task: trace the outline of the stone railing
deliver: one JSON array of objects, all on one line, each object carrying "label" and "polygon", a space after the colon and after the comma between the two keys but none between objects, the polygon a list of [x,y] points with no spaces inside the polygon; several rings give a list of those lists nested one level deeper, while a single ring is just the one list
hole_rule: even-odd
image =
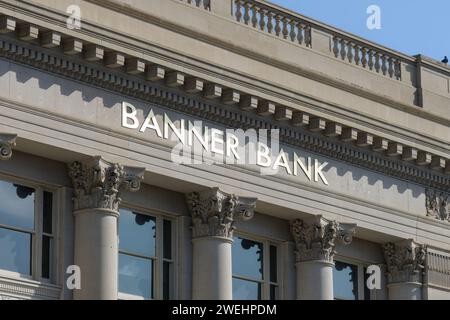
[{"label": "stone railing", "polygon": [[367,44],[344,37],[341,35],[333,35],[333,52],[335,57],[356,65],[398,80],[401,80],[401,59],[392,54],[386,53]]},{"label": "stone railing", "polygon": [[372,43],[325,25],[314,20],[289,11],[264,0],[231,0],[231,11],[234,20],[266,33],[273,35],[294,43],[314,48],[314,37],[312,30],[319,30],[323,33],[328,35],[332,43],[329,47],[329,54],[348,63],[355,65],[393,79],[401,80],[401,62],[403,57]]},{"label": "stone railing", "polygon": [[282,11],[271,5],[261,1],[243,0],[233,0],[232,12],[234,17],[237,22],[240,22],[262,31],[301,45],[311,46],[311,25],[298,17]]},{"label": "stone railing", "polygon": [[211,10],[211,0],[179,0],[188,4],[189,4],[193,5],[197,7],[202,8],[209,11]]}]

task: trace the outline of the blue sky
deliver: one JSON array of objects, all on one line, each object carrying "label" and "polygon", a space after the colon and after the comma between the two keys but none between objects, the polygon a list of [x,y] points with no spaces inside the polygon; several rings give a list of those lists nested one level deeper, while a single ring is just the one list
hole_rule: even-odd
[{"label": "blue sky", "polygon": [[[329,24],[367,39],[409,55],[423,54],[440,61],[446,54],[450,59],[450,0],[269,0],[272,2],[320,21]],[[369,5],[378,5],[381,10],[381,30],[368,30],[366,23],[368,15],[366,11]]]}]

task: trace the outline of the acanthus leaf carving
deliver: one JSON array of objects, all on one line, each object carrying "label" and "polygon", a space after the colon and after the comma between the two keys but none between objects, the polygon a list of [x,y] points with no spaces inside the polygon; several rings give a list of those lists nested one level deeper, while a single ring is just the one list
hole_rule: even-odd
[{"label": "acanthus leaf carving", "polygon": [[396,243],[390,242],[383,245],[383,249],[387,267],[388,283],[409,282],[422,282],[422,275],[425,269],[426,256],[427,252],[427,246],[416,243],[413,239],[408,239]]},{"label": "acanthus leaf carving", "polygon": [[294,238],[296,248],[295,250],[297,263],[298,262],[317,260],[332,262],[335,254],[335,247],[338,242],[345,244],[350,244],[355,233],[356,224],[341,223],[323,218],[320,214],[306,219],[297,219],[291,222],[291,231]]},{"label": "acanthus leaf carving", "polygon": [[190,193],[186,195],[187,204],[192,216],[193,226],[193,238],[214,236],[232,238],[235,228],[234,224],[236,219],[249,220],[253,217],[257,198],[241,197],[232,194],[228,194],[216,188],[203,191]]},{"label": "acanthus leaf carving", "polygon": [[0,160],[9,160],[12,156],[12,148],[16,145],[16,141],[17,135],[13,134],[8,134],[0,133]]},{"label": "acanthus leaf carving", "polygon": [[427,216],[434,217],[437,219],[450,222],[450,194],[440,191],[433,189],[426,189],[426,197],[425,204],[426,208]]},{"label": "acanthus leaf carving", "polygon": [[144,169],[124,166],[120,164],[107,162],[100,157],[95,157],[85,162],[74,162],[69,165],[69,174],[73,183],[75,196],[74,199],[74,211],[78,210],[95,208],[108,209],[117,213],[121,200],[119,192],[121,188],[132,192],[138,191],[140,187],[140,183],[143,178],[144,173]]}]

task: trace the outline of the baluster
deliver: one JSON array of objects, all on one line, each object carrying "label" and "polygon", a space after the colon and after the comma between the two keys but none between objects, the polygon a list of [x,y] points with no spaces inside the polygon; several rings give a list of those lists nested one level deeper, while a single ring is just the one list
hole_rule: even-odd
[{"label": "baluster", "polygon": [[336,58],[338,58],[339,52],[339,41],[340,41],[339,37],[335,36],[333,38],[333,52]]},{"label": "baluster", "polygon": [[347,57],[349,62],[352,63],[353,61],[353,51],[354,43],[350,41],[348,41],[348,46]]},{"label": "baluster", "polygon": [[369,57],[369,61],[368,63],[370,70],[373,70],[374,64],[373,59],[373,55],[374,51],[369,49],[369,54],[368,52]]},{"label": "baluster", "polygon": [[394,71],[393,58],[391,57],[390,56],[388,62],[389,66],[389,70],[388,68],[389,76],[392,78],[394,75]]},{"label": "baluster", "polygon": [[366,68],[367,66],[367,61],[368,63],[367,56],[367,49],[366,47],[362,47],[362,48],[361,52],[362,56],[361,62],[363,67]]},{"label": "baluster", "polygon": [[397,80],[400,80],[401,78],[401,62],[400,60],[396,60],[394,66],[395,72],[395,76]]},{"label": "baluster", "polygon": [[275,32],[277,36],[279,36],[281,32],[280,22],[281,16],[277,14],[275,17]]},{"label": "baluster", "polygon": [[355,64],[359,66],[360,65],[361,57],[360,59],[361,48],[357,43],[354,47],[355,49],[355,54],[354,58]]},{"label": "baluster", "polygon": [[247,26],[249,24],[250,18],[250,4],[247,2],[245,2],[244,5],[244,22]]},{"label": "baluster", "polygon": [[381,53],[377,52],[375,54],[375,69],[378,74],[380,71],[381,64],[380,63],[380,54]]},{"label": "baluster", "polygon": [[342,60],[345,60],[346,54],[346,41],[343,39],[341,39],[340,44],[341,45],[340,48],[341,52],[340,52]]},{"label": "baluster", "polygon": [[272,34],[273,30],[273,13],[270,11],[268,11],[267,16],[268,17],[267,28],[268,33]]},{"label": "baluster", "polygon": [[236,0],[235,2],[236,6],[236,18],[237,22],[241,22],[242,16],[242,4],[240,0]]},{"label": "baluster", "polygon": [[305,45],[309,47],[311,47],[311,27],[308,25],[306,25],[305,28]]},{"label": "baluster", "polygon": [[288,27],[288,18],[284,17],[283,16],[282,23],[283,27],[282,30],[282,34],[284,39],[288,39],[287,38],[289,34]]},{"label": "baluster", "polygon": [[256,28],[258,21],[257,13],[257,9],[256,5],[253,5],[251,9],[252,13],[252,17],[251,22],[252,20],[252,25],[255,29]]},{"label": "baluster", "polygon": [[387,67],[387,56],[383,54],[382,57],[382,64],[381,68],[383,75],[386,75],[387,73],[388,68]]},{"label": "baluster", "polygon": [[262,8],[259,9],[260,16],[259,27],[260,25],[260,30],[264,31],[265,29],[265,19],[267,10],[266,10]]},{"label": "baluster", "polygon": [[294,42],[296,38],[297,35],[295,31],[295,23],[294,19],[291,19],[289,23],[290,27],[290,35],[289,33],[292,42]]},{"label": "baluster", "polygon": [[303,34],[304,30],[304,26],[301,22],[297,23],[298,32],[297,33],[297,37],[298,43],[301,45],[302,44],[304,39]]}]

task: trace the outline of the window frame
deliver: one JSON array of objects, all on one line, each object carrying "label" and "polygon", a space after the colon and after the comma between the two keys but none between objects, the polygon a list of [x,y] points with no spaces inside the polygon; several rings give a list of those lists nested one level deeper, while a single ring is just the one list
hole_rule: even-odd
[{"label": "window frame", "polygon": [[[344,263],[355,265],[357,268],[358,293],[357,300],[365,300],[365,284],[364,269],[369,266],[378,263],[372,263],[354,258],[345,256],[338,255],[336,254],[334,258],[334,262],[338,261]],[[376,290],[369,290],[370,295],[368,300],[376,300]],[[332,299],[335,299],[334,295]],[[333,285],[334,287],[334,282]]]},{"label": "window frame", "polygon": [[[30,274],[24,274],[10,270],[0,269],[0,275],[9,278],[17,278],[34,281],[45,284],[56,284],[59,274],[57,266],[59,251],[59,225],[58,204],[59,192],[56,187],[43,183],[7,175],[0,172],[0,181],[32,188],[35,190],[34,213],[34,224],[33,229],[29,229],[0,224],[0,228],[20,232],[26,233],[31,235],[30,254]],[[50,278],[42,278],[43,246],[43,242],[42,237],[49,234],[43,232],[44,204],[44,192],[48,192],[52,193],[52,233],[50,236],[52,240],[52,244],[50,250]]]},{"label": "window frame", "polygon": [[[159,212],[155,210],[140,207],[124,201],[120,206],[119,210],[123,209],[127,210],[155,218],[156,222],[155,256],[151,258],[154,262],[153,267],[153,286],[154,298],[150,300],[163,300],[164,289],[163,284],[163,280],[164,262],[170,262],[172,265],[171,284],[169,287],[169,300],[177,299],[177,249],[176,245],[177,241],[177,218],[168,214]],[[163,234],[164,220],[171,221],[171,259],[165,259],[163,249],[164,243]],[[141,296],[120,292],[119,281],[117,285],[118,291],[118,300],[145,300],[145,298]],[[118,260],[120,252],[131,256],[142,257],[142,256],[127,252],[120,249],[120,241],[118,247]],[[120,215],[119,215],[117,228],[118,236],[118,240],[120,240],[119,228],[120,220]],[[143,258],[148,259],[148,257]]]},{"label": "window frame", "polygon": [[[232,269],[232,279],[236,278],[237,279],[248,281],[262,283],[261,297],[261,301],[270,300],[270,289],[271,285],[276,285],[278,289],[277,296],[275,300],[279,300],[283,299],[282,295],[283,289],[282,291],[283,286],[281,274],[281,242],[276,240],[240,231],[235,231],[232,237],[237,237],[244,238],[248,240],[258,242],[263,244],[263,279],[258,279],[246,276],[235,275]],[[277,270],[276,274],[277,278],[277,282],[272,282],[270,279],[270,247],[272,246],[276,247],[276,266]]]}]

